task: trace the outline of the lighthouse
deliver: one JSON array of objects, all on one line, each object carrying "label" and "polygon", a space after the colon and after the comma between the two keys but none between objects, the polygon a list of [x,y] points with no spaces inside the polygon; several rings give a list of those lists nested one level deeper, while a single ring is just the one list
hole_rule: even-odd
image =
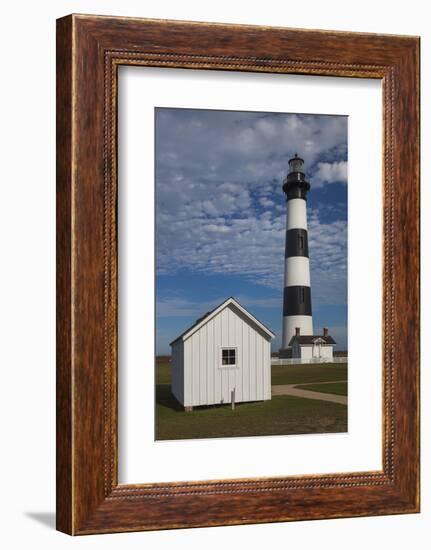
[{"label": "lighthouse", "polygon": [[304,165],[304,160],[296,154],[289,161],[289,171],[283,183],[283,190],[286,196],[287,208],[285,251],[282,344],[280,351],[280,357],[292,357],[292,351],[290,343],[293,336],[300,336],[313,335],[313,328],[311,298],[310,271],[308,245],[307,214],[307,194],[310,189],[310,184],[305,180]]}]

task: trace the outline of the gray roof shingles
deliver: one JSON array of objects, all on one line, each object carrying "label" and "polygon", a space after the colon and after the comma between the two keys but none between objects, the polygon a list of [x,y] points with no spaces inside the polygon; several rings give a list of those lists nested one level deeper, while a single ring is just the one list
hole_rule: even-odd
[{"label": "gray roof shingles", "polygon": [[309,344],[313,344],[316,339],[320,339],[324,341],[325,344],[336,344],[335,340],[330,335],[326,336],[320,335],[302,335],[298,336],[294,335],[291,339],[288,345],[292,345],[295,340],[299,342],[300,346],[301,344],[305,345]]}]

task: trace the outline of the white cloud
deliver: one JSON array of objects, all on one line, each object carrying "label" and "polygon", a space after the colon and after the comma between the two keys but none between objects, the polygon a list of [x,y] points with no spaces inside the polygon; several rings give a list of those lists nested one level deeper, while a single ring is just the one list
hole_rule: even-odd
[{"label": "white cloud", "polygon": [[274,201],[271,200],[266,197],[261,197],[263,198],[259,199],[259,202],[262,206],[267,208],[274,207],[275,205]]},{"label": "white cloud", "polygon": [[331,183],[340,182],[347,183],[347,161],[340,161],[331,163],[327,162],[319,162],[317,165],[317,170],[313,176],[313,188],[321,187],[326,183]]},{"label": "white cloud", "polygon": [[219,233],[225,233],[230,231],[232,229],[231,228],[225,225],[218,225],[210,224],[205,226],[204,227],[206,231],[207,231]]}]

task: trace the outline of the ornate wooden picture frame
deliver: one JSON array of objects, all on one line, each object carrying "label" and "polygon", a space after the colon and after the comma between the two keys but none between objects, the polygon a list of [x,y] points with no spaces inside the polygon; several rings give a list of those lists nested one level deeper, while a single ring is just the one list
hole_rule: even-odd
[{"label": "ornate wooden picture frame", "polygon": [[[57,21],[57,528],[68,534],[82,534],[405,513],[419,512],[419,38],[414,37],[123,18],[71,15]],[[118,484],[117,467],[117,187],[117,68],[124,65],[331,76],[381,79],[383,87],[383,194],[384,198],[383,305],[383,469],[379,471],[267,478],[131,485]]]}]

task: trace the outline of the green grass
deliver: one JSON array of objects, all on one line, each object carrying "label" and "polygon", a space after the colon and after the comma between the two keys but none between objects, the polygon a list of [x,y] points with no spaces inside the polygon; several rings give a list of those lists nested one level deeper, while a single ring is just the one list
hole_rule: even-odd
[{"label": "green grass", "polygon": [[342,382],[338,382],[319,384],[320,383],[310,384],[304,384],[296,385],[295,388],[313,391],[318,392],[338,395],[343,396],[347,396],[347,381]]},{"label": "green grass", "polygon": [[[347,364],[342,364],[326,363],[319,365],[300,365],[278,366],[272,367],[272,385],[295,384],[300,384],[342,380],[347,379]],[[167,362],[163,362],[156,366],[156,384],[169,384],[171,379],[171,364]]]},{"label": "green grass", "polygon": [[302,365],[273,366],[271,375],[272,385],[303,384],[333,381],[347,380],[347,364],[324,363],[319,365],[310,364]]},{"label": "green grass", "polygon": [[174,398],[171,393],[169,384],[156,384],[156,440],[250,436],[325,433],[347,432],[347,407],[343,405],[322,401],[298,398],[291,396],[275,396],[270,401],[238,404],[233,411],[230,405],[222,405],[196,408],[190,412],[185,412],[182,407]]},{"label": "green grass", "polygon": [[[170,391],[171,367],[169,362],[162,361],[156,365],[156,440],[251,436],[346,432],[347,428],[347,406],[338,404],[289,396],[274,396],[270,401],[238,404],[233,412],[230,405],[221,405],[195,408],[192,412],[185,412],[182,406],[175,400]],[[319,382],[347,380],[347,364],[325,364],[317,365],[276,366],[272,368],[272,385],[297,384],[302,388],[341,395],[347,395],[347,383],[334,382],[334,384],[318,384]]]},{"label": "green grass", "polygon": [[166,362],[167,363],[164,362],[160,364],[156,364],[156,384],[170,384],[171,380],[171,364]]}]

